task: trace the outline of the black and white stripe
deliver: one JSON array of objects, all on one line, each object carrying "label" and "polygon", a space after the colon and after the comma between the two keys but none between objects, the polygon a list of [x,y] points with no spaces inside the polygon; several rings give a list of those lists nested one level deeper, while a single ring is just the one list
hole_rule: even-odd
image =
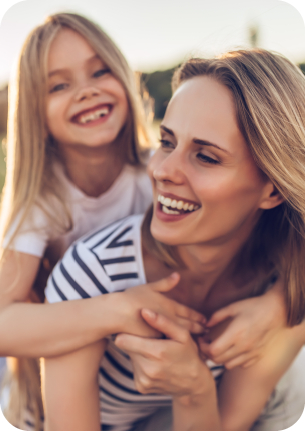
[{"label": "black and white stripe", "polygon": [[[143,216],[135,215],[119,221],[83,238],[69,248],[61,261],[56,266],[46,288],[46,296],[49,302],[54,302],[93,297],[99,295],[127,289],[134,286],[146,283],[141,250],[141,227]],[[135,387],[131,362],[127,354],[116,348],[110,337],[108,346],[100,366],[98,379],[100,391],[101,411],[103,418],[103,424],[100,430],[126,431],[131,430],[137,422],[152,414],[160,407],[171,404],[171,397],[151,394],[145,395],[138,392]],[[212,371],[215,378],[222,373],[222,368],[216,367]],[[216,364],[208,364],[212,367]]]}]

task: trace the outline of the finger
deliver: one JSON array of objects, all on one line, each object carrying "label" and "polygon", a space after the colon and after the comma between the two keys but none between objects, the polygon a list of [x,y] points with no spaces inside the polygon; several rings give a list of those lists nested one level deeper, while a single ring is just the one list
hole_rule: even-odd
[{"label": "finger", "polygon": [[199,337],[198,344],[201,351],[203,353],[216,362],[220,361],[228,360],[232,359],[237,353],[233,350],[235,346],[230,335],[230,333],[228,337],[227,331],[219,337],[214,341],[210,342],[207,341],[208,333],[206,337]]},{"label": "finger", "polygon": [[227,319],[227,318],[235,316],[236,313],[234,309],[233,305],[229,305],[229,306],[222,308],[214,313],[208,321],[207,323],[207,327],[212,327]]},{"label": "finger", "polygon": [[170,290],[174,287],[176,286],[180,279],[180,274],[177,272],[173,272],[172,274],[167,277],[157,281],[157,282],[150,283],[151,288],[156,291],[161,292],[166,292]]},{"label": "finger", "polygon": [[207,320],[205,316],[193,309],[181,304],[177,304],[176,311],[176,315],[183,318],[196,322],[198,322],[202,324],[206,324],[206,320]]},{"label": "finger", "polygon": [[160,343],[165,343],[163,342],[168,340],[150,339],[124,333],[122,333],[117,335],[115,341],[115,345],[121,349],[128,352],[130,354],[137,354],[145,357],[150,359],[156,357],[155,352],[157,352],[159,347],[160,347]]},{"label": "finger", "polygon": [[235,358],[229,361],[224,362],[224,365],[226,369],[230,370],[236,367],[240,367],[240,366],[244,367],[244,365],[253,361],[255,361],[252,363],[255,363],[257,359],[255,358],[257,357],[253,357],[253,353],[249,352],[250,353],[245,353],[235,357]]},{"label": "finger", "polygon": [[161,332],[170,339],[181,343],[185,343],[189,337],[189,333],[186,329],[175,323],[173,321],[162,315],[158,314],[151,310],[147,309],[142,309],[141,314],[144,320],[151,326]]},{"label": "finger", "polygon": [[257,356],[242,364],[243,369],[244,368],[248,368],[255,364],[259,359],[259,358],[258,354]]},{"label": "finger", "polygon": [[178,324],[189,331],[190,333],[195,334],[203,334],[205,331],[205,325],[200,323],[194,322],[187,319],[179,318],[177,320]]}]

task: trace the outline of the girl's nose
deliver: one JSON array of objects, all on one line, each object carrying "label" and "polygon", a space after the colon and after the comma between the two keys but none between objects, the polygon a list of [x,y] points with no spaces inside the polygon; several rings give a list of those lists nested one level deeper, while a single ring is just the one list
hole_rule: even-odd
[{"label": "girl's nose", "polygon": [[86,99],[91,99],[91,98],[99,95],[100,93],[99,89],[93,86],[92,86],[86,85],[88,86],[83,86],[83,87],[77,90],[76,96],[76,100],[78,101],[82,101]]}]

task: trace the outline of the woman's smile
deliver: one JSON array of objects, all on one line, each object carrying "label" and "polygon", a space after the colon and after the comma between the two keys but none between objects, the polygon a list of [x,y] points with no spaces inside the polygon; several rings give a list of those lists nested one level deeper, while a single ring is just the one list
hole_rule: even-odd
[{"label": "woman's smile", "polygon": [[154,212],[151,228],[153,236],[162,242],[173,245],[194,244],[217,241],[217,243],[238,237],[242,241],[253,228],[263,207],[268,182],[255,163],[237,124],[234,102],[230,91],[217,81],[207,77],[197,77],[181,85],[169,104],[165,117],[161,125],[161,146],[153,157],[148,168],[154,190]]}]

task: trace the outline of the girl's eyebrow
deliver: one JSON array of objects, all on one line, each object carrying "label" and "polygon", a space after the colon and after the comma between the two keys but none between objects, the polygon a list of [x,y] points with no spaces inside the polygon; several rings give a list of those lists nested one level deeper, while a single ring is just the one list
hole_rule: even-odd
[{"label": "girl's eyebrow", "polygon": [[[51,77],[58,74],[63,74],[69,71],[69,69],[67,68],[64,68],[60,69],[56,69],[48,73],[48,77]],[[84,61],[89,64],[97,60],[99,60],[101,61],[100,57],[96,54],[95,54]]]},{"label": "girl's eyebrow", "polygon": [[[198,144],[204,146],[208,146],[216,148],[230,155],[230,153],[226,150],[225,149],[220,147],[217,145],[206,140],[204,140],[197,138],[193,138],[193,142],[196,144]],[[173,131],[170,129],[161,124],[159,128],[163,130],[167,133],[173,136],[175,136]]]}]

